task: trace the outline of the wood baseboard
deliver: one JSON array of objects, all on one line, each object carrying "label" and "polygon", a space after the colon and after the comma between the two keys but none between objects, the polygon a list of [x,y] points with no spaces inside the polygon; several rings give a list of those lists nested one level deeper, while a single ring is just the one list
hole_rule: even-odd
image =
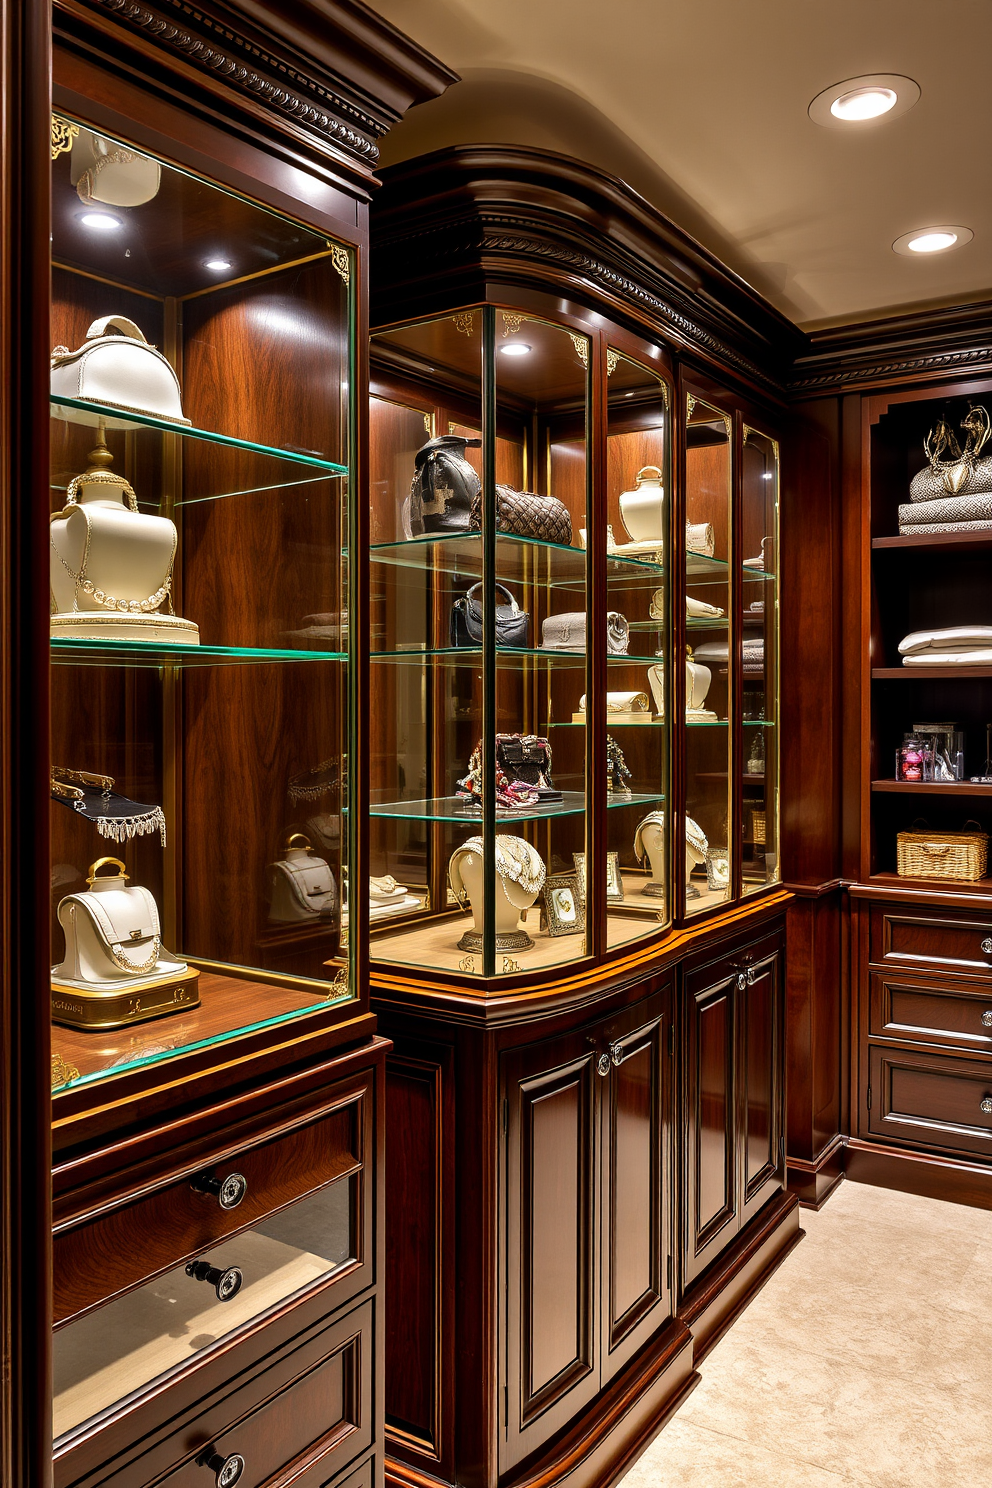
[{"label": "wood baseboard", "polygon": [[[502,1483],[502,1488],[550,1488],[567,1476],[570,1488],[608,1488],[630,1468],[699,1382],[699,1376],[693,1369],[693,1337],[678,1318],[670,1321],[569,1429],[565,1430],[540,1456],[518,1467]],[[387,1455],[385,1461],[385,1488],[451,1488],[445,1481]]]},{"label": "wood baseboard", "polygon": [[790,1192],[795,1193],[799,1201],[800,1207],[818,1210],[823,1206],[845,1176],[845,1137],[839,1132],[813,1161],[789,1156],[787,1160],[787,1186]]},{"label": "wood baseboard", "polygon": [[851,1137],[845,1145],[845,1174],[853,1181],[960,1204],[992,1210],[992,1165],[966,1162],[956,1159],[892,1147]]},{"label": "wood baseboard", "polygon": [[698,1363],[723,1335],[785,1257],[804,1236],[799,1224],[799,1202],[794,1192],[782,1191],[770,1200],[741,1234],[685,1294],[677,1312],[692,1332],[694,1343],[694,1365]]}]

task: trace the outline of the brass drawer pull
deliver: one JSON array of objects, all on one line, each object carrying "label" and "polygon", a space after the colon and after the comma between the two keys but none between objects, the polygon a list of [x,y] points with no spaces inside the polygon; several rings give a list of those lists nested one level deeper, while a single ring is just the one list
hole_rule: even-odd
[{"label": "brass drawer pull", "polygon": [[188,1263],[185,1269],[188,1276],[198,1281],[206,1282],[214,1286],[218,1301],[225,1302],[232,1300],[240,1290],[243,1283],[243,1274],[238,1267],[230,1267],[223,1270],[212,1266],[206,1260]]},{"label": "brass drawer pull", "polygon": [[611,1042],[608,1046],[608,1051],[613,1067],[619,1067],[626,1056],[626,1052],[621,1044],[617,1042]]},{"label": "brass drawer pull", "polygon": [[237,1452],[225,1458],[215,1448],[211,1448],[197,1459],[197,1465],[203,1466],[214,1472],[216,1488],[232,1488],[241,1478],[245,1469],[245,1461]]},{"label": "brass drawer pull", "polygon": [[598,1055],[596,1062],[597,1073],[604,1078],[609,1075],[612,1067],[611,1055],[607,1052],[603,1052]]},{"label": "brass drawer pull", "polygon": [[987,955],[992,954],[992,937],[985,937],[981,943],[980,948],[983,953]]},{"label": "brass drawer pull", "polygon": [[992,1010],[987,1010],[982,1013],[982,1022],[983,1026],[992,1028]]},{"label": "brass drawer pull", "polygon": [[233,1172],[222,1179],[209,1174],[202,1174],[192,1181],[191,1188],[197,1192],[216,1197],[221,1208],[225,1210],[235,1209],[242,1201],[248,1192],[248,1182],[241,1173]]},{"label": "brass drawer pull", "polygon": [[992,1114],[992,1096],[985,1096],[980,1103],[980,1109],[985,1114]]}]

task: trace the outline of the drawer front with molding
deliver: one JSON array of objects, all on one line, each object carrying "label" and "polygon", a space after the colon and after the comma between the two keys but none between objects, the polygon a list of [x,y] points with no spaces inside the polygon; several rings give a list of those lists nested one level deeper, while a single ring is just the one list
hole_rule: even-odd
[{"label": "drawer front with molding", "polygon": [[[373,1444],[372,1366],[374,1353],[373,1304],[367,1303],[336,1324],[309,1338],[266,1370],[252,1374],[244,1384],[225,1393],[150,1452],[132,1459],[101,1483],[101,1488],[127,1488],[154,1481],[159,1488],[212,1488],[223,1465],[233,1458],[244,1462],[237,1480],[239,1488],[255,1488],[290,1481],[294,1488],[323,1488]],[[236,1474],[237,1461],[227,1471]]]},{"label": "drawer front with molding", "polygon": [[870,1085],[869,1132],[888,1141],[908,1142],[918,1146],[992,1158],[992,1063],[873,1046],[870,1051]]},{"label": "drawer front with molding", "polygon": [[869,1033],[874,1037],[940,1044],[979,1054],[992,1052],[992,988],[951,982],[937,985],[875,973],[870,979]]},{"label": "drawer front with molding", "polygon": [[963,912],[914,909],[872,904],[870,914],[870,958],[873,964],[883,966],[897,964],[922,970],[930,968],[939,975],[966,975],[979,980],[992,982],[992,919]]},{"label": "drawer front with molding", "polygon": [[372,1084],[363,1080],[351,1083],[340,1099],[319,1116],[204,1164],[202,1171],[154,1188],[151,1192],[76,1226],[57,1232],[54,1238],[54,1319],[58,1326],[258,1224],[328,1184],[354,1174],[362,1186],[370,1160],[372,1123]]}]

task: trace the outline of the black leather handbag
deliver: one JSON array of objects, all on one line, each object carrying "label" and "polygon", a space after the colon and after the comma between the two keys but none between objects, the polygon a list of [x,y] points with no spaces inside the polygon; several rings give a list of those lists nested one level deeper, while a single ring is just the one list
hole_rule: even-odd
[{"label": "black leather handbag", "polygon": [[539,736],[516,734],[496,734],[496,763],[511,781],[519,781],[536,790],[541,804],[559,802],[563,800],[562,792],[555,787],[551,778],[551,748],[548,740]]},{"label": "black leather handbag", "polygon": [[452,434],[431,439],[417,452],[409,505],[410,530],[415,537],[424,533],[465,531],[469,529],[472,504],[481,487],[481,478],[464,456],[466,447],[481,447],[481,438],[469,439]]},{"label": "black leather handbag", "polygon": [[[465,595],[453,603],[450,619],[450,642],[453,647],[477,647],[482,644],[483,626],[482,583],[477,583],[470,588]],[[530,633],[530,615],[519,608],[512,593],[500,584],[495,585],[497,600],[502,596],[507,602],[495,606],[496,645],[507,647],[528,648]]]}]

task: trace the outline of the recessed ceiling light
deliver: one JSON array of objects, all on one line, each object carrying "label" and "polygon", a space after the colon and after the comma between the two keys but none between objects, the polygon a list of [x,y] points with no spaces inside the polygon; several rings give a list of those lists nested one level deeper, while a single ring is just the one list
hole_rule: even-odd
[{"label": "recessed ceiling light", "polygon": [[507,356],[516,357],[520,357],[530,354],[532,349],[530,345],[520,342],[509,342],[500,348],[502,354]]},{"label": "recessed ceiling light", "polygon": [[958,225],[941,224],[918,228],[901,236],[892,245],[894,252],[904,256],[917,256],[943,252],[971,241],[974,235],[971,229]]},{"label": "recessed ceiling light", "polygon": [[99,211],[90,211],[80,214],[80,220],[83,225],[92,230],[101,231],[113,231],[119,229],[123,224],[121,219],[111,213]]},{"label": "recessed ceiling light", "polygon": [[876,74],[848,79],[837,83],[817,95],[809,106],[808,113],[813,122],[829,128],[845,128],[851,125],[864,124],[883,118],[893,118],[913,107],[921,95],[919,86],[912,79],[900,75]]},{"label": "recessed ceiling light", "polygon": [[847,121],[860,121],[878,117],[890,111],[897,101],[897,94],[892,88],[864,87],[847,92],[836,98],[831,105],[830,111],[835,117]]},{"label": "recessed ceiling light", "polygon": [[230,261],[220,258],[212,258],[204,261],[204,267],[209,270],[216,272],[223,272],[231,269],[232,265]]}]

